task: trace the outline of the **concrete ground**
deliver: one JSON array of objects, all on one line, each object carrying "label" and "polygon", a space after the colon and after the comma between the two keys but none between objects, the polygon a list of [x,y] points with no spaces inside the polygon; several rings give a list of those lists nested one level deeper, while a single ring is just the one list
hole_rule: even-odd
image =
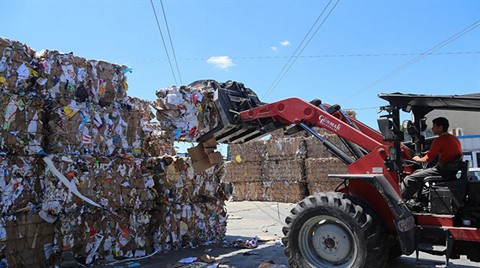
[{"label": "concrete ground", "polygon": [[[223,268],[256,268],[263,264],[267,267],[273,268],[288,267],[287,257],[283,253],[283,247],[281,240],[284,221],[295,204],[268,202],[260,202],[244,201],[242,202],[227,202],[226,205],[229,216],[226,237],[226,244],[215,244],[204,246],[194,249],[184,249],[166,254],[159,254],[140,260],[115,263],[104,267],[113,267],[117,268],[130,267],[163,267],[167,268],[174,267],[190,268],[194,267]],[[420,262],[416,267],[441,267],[444,262],[444,257],[420,253]],[[409,256],[403,256],[389,263],[388,268],[394,268],[415,267],[415,253]],[[182,264],[178,261],[189,257],[198,258],[207,255],[215,258],[215,262],[209,265],[204,263]],[[474,263],[462,257],[462,259],[449,261],[449,267],[463,268],[480,267],[480,263]],[[236,241],[246,241],[258,236],[258,247],[253,249],[236,248],[231,245]],[[268,262],[273,262],[278,266],[264,264]]]}]

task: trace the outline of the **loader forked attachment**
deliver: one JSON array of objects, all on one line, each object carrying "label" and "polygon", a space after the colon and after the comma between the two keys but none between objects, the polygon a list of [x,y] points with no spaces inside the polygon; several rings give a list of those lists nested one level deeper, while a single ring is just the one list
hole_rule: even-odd
[{"label": "loader forked attachment", "polygon": [[255,93],[249,89],[245,88],[243,84],[235,82],[226,82],[224,87],[216,82],[212,85],[215,89],[213,100],[218,114],[218,125],[197,139],[200,142],[205,142],[215,138],[217,143],[244,143],[258,138],[268,134],[274,130],[282,127],[283,125],[269,118],[265,118],[244,122],[241,121],[239,116],[240,112],[264,105],[259,99]]}]

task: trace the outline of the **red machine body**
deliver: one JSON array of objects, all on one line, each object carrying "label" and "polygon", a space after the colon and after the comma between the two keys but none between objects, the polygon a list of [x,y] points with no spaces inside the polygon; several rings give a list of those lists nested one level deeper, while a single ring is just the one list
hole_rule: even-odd
[{"label": "red machine body", "polygon": [[[400,93],[379,95],[391,104],[380,108],[388,113],[378,119],[380,132],[346,115],[338,105],[328,105],[315,100],[310,103],[298,98],[290,98],[267,104],[261,103],[253,92],[244,89],[242,85],[233,89],[216,88],[214,100],[222,122],[218,127],[205,135],[205,140],[216,138],[218,142],[240,143],[255,139],[282,127],[288,132],[307,131],[316,137],[336,156],[348,166],[348,174],[332,174],[328,177],[339,178],[340,186],[336,193],[317,193],[300,201],[286,220],[287,225],[284,229],[285,252],[292,267],[383,267],[388,259],[421,250],[436,254],[445,255],[447,259],[465,255],[472,260],[480,262],[480,209],[477,205],[478,194],[467,190],[462,196],[462,206],[446,213],[435,213],[436,198],[428,201],[432,207],[420,212],[412,212],[400,195],[400,185],[402,178],[413,172],[419,166],[409,162],[413,154],[425,146],[425,140],[421,138],[422,120],[431,110],[440,109],[480,111],[480,94],[451,96],[434,96],[399,94]],[[319,127],[337,135],[346,143],[351,153],[344,152],[314,131],[311,127]],[[412,113],[417,120],[406,125],[413,141],[405,143],[400,124],[400,110]],[[443,251],[425,250],[425,244],[446,246]],[[480,183],[468,182],[466,186],[478,189]],[[447,186],[442,193],[449,198]],[[462,169],[461,178],[466,178]],[[470,221],[461,221],[468,216]]]}]

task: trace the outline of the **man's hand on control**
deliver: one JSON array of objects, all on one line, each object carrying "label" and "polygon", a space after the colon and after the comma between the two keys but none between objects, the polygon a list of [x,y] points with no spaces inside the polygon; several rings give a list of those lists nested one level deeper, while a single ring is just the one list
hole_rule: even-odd
[{"label": "man's hand on control", "polygon": [[423,158],[418,156],[414,156],[413,158],[412,156],[412,160],[418,162],[426,162]]}]

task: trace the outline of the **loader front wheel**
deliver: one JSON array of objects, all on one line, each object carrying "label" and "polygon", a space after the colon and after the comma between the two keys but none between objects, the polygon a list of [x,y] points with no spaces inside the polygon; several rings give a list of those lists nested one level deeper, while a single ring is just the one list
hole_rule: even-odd
[{"label": "loader front wheel", "polygon": [[285,253],[289,259],[289,267],[335,267],[339,268],[356,267],[384,267],[388,256],[387,237],[384,233],[383,225],[363,201],[341,193],[319,193],[308,197],[298,203],[286,220],[287,225],[283,230],[284,235],[283,242],[285,246]]}]

